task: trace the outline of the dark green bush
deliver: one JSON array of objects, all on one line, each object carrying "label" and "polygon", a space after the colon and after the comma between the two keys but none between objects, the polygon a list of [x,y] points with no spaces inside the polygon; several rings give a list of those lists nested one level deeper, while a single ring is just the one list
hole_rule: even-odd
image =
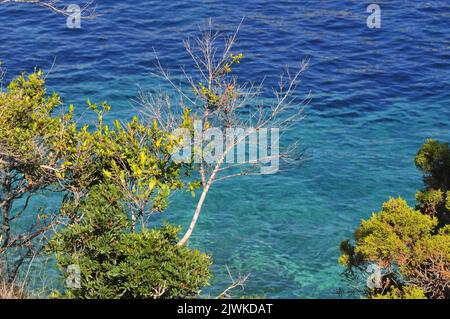
[{"label": "dark green bush", "polygon": [[415,159],[415,164],[424,174],[423,178],[425,185],[425,190],[417,192],[416,197],[418,208],[425,214],[437,217],[440,223],[440,227],[450,223],[450,218],[449,214],[450,210],[450,149],[448,143],[440,143],[429,138],[419,151]]},{"label": "dark green bush", "polygon": [[143,228],[138,232],[131,232],[131,222],[123,206],[122,195],[117,187],[103,184],[93,188],[78,210],[80,221],[70,225],[60,231],[50,243],[49,250],[56,252],[59,269],[68,276],[67,270],[70,265],[78,265],[81,273],[81,288],[67,288],[65,292],[56,294],[56,296],[70,298],[190,298],[198,296],[201,288],[209,284],[211,259],[208,255],[184,246],[176,246],[179,228],[167,224],[158,229],[149,229]]},{"label": "dark green bush", "polygon": [[414,210],[402,199],[391,199],[383,205],[382,211],[374,215],[368,220],[363,220],[354,235],[354,244],[348,240],[341,242],[341,252],[340,263],[346,267],[345,276],[351,280],[360,280],[360,274],[364,274],[369,265],[376,265],[385,270],[382,279],[382,287],[374,289],[366,289],[365,294],[371,298],[450,298],[450,227],[449,222],[450,200],[450,151],[448,143],[441,143],[430,139],[420,148],[415,159],[415,164],[424,174],[423,178],[425,186],[423,190],[416,193],[417,206]]}]

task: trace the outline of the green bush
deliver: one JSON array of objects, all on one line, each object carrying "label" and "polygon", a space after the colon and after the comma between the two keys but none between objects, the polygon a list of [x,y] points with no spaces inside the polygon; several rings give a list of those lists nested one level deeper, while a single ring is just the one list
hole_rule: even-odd
[{"label": "green bush", "polygon": [[415,161],[416,166],[424,173],[424,181],[426,186],[433,189],[450,189],[450,151],[448,143],[441,143],[432,139],[428,139],[418,152]]},{"label": "green bush", "polygon": [[412,286],[406,286],[401,290],[395,287],[393,287],[389,290],[387,292],[374,295],[370,298],[375,299],[427,299],[422,289]]},{"label": "green bush", "polygon": [[53,145],[60,131],[60,125],[64,120],[64,116],[54,116],[55,110],[62,102],[57,94],[47,95],[44,80],[41,72],[35,72],[28,76],[22,75],[11,81],[6,90],[0,90],[0,280],[4,277],[4,281],[10,284],[18,280],[22,268],[39,252],[41,247],[40,243],[41,235],[49,229],[54,219],[49,215],[53,212],[28,205],[34,197],[54,189],[58,182],[53,169],[61,160],[60,153],[54,149]]},{"label": "green bush", "polygon": [[363,274],[369,265],[375,264],[384,270],[380,288],[367,289],[365,293],[369,298],[381,298],[450,298],[450,228],[448,214],[450,206],[450,150],[447,143],[441,143],[429,139],[420,149],[415,159],[415,164],[424,174],[425,189],[416,193],[417,207],[413,210],[402,198],[392,199],[383,204],[382,211],[374,215],[368,220],[363,220],[354,235],[354,243],[348,240],[342,242],[340,248],[342,253],[339,262],[346,267],[345,275],[350,280],[360,280],[357,274]]},{"label": "green bush", "polygon": [[366,293],[370,297],[379,297],[382,293],[398,297],[407,294],[407,289],[418,288],[428,297],[441,298],[449,296],[450,280],[450,234],[444,229],[439,229],[437,219],[416,211],[407,205],[406,201],[400,198],[396,199],[391,199],[384,204],[381,212],[372,215],[371,219],[363,221],[355,233],[355,246],[345,240],[341,245],[341,252],[340,263],[350,270],[359,269],[363,271],[371,264],[377,264],[380,268],[384,269],[385,275],[382,279],[382,286],[378,289],[368,289]]},{"label": "green bush", "polygon": [[[28,263],[38,258],[53,229],[57,231],[47,251],[56,252],[59,267],[65,272],[67,265],[78,264],[82,269],[83,289],[70,289],[63,293],[65,297],[84,298],[107,298],[190,297],[196,295],[201,287],[208,283],[210,258],[196,251],[176,246],[178,229],[171,226],[150,230],[145,229],[146,221],[153,213],[162,212],[167,206],[167,199],[172,191],[186,188],[192,192],[199,184],[195,181],[189,182],[192,165],[173,161],[172,152],[180,143],[180,139],[162,129],[156,120],[145,122],[135,115],[130,121],[114,121],[109,124],[104,122],[104,115],[111,107],[105,102],[100,105],[87,101],[88,108],[98,119],[91,124],[75,119],[75,108],[71,105],[64,111],[56,112],[62,102],[58,94],[48,94],[42,72],[37,71],[27,76],[22,75],[11,81],[6,90],[0,90],[0,281],[12,285]],[[48,196],[58,192],[60,201],[50,209],[35,207],[36,196]],[[190,127],[189,109],[179,118],[181,125]]]},{"label": "green bush", "polygon": [[416,199],[418,204],[418,208],[425,214],[436,216],[439,220],[440,226],[444,226],[450,222],[450,199],[448,195],[450,194],[450,149],[448,143],[440,143],[430,138],[420,149],[415,159],[416,166],[422,171],[424,175],[423,179],[425,184],[425,190],[417,192]]},{"label": "green bush", "polygon": [[86,200],[82,203],[78,212],[82,218],[79,223],[72,224],[60,231],[52,240],[48,248],[56,253],[59,268],[64,274],[70,265],[77,265],[81,272],[81,288],[68,288],[65,292],[54,295],[69,298],[190,298],[198,296],[201,288],[209,284],[211,259],[205,254],[187,247],[176,245],[180,229],[167,224],[159,229],[150,229],[142,228],[140,232],[131,232],[131,224],[123,205],[123,195],[117,187],[110,185],[100,185],[91,190]]}]

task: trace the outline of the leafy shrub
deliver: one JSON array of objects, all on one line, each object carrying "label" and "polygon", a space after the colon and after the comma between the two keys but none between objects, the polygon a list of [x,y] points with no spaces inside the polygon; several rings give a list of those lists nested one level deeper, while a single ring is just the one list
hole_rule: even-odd
[{"label": "leafy shrub", "polygon": [[38,208],[34,208],[32,217],[26,214],[31,212],[28,205],[34,196],[41,194],[55,185],[57,181],[54,171],[46,168],[55,166],[61,159],[60,155],[54,148],[55,137],[59,135],[61,122],[65,119],[61,116],[53,116],[55,110],[61,103],[58,94],[47,95],[41,72],[35,72],[28,76],[22,75],[11,81],[6,90],[0,90],[0,269],[5,281],[10,284],[17,280],[20,268],[29,260],[38,253],[41,247],[37,240],[51,225],[53,218]]},{"label": "leafy shrub", "polygon": [[377,294],[372,296],[371,298],[374,299],[427,299],[422,289],[412,286],[405,286],[402,290],[395,287],[393,287],[389,290],[383,294]]},{"label": "leafy shrub", "polygon": [[450,193],[450,151],[448,143],[441,143],[429,139],[420,149],[415,159],[415,164],[424,174],[425,189],[416,193],[417,207],[413,210],[402,198],[392,199],[383,204],[382,211],[374,215],[368,220],[363,220],[355,233],[354,244],[348,240],[342,242],[340,247],[342,253],[339,262],[346,267],[345,275],[350,280],[358,278],[354,273],[364,273],[367,266],[374,263],[385,270],[382,279],[382,288],[367,289],[366,295],[372,298],[420,298],[424,296],[431,298],[450,298],[450,227],[449,223]]},{"label": "leafy shrub", "polygon": [[369,290],[367,294],[377,296],[383,291],[388,292],[389,290],[397,296],[402,295],[394,292],[399,291],[406,294],[405,288],[411,285],[421,288],[427,296],[439,298],[448,297],[450,285],[450,234],[437,228],[438,222],[436,218],[424,215],[408,206],[402,198],[391,199],[384,204],[381,212],[372,216],[369,220],[363,221],[355,233],[355,246],[346,241],[341,244],[342,255],[339,261],[349,268],[359,267],[363,269],[369,265],[374,263],[383,268],[387,274],[383,280],[383,286],[378,290]]},{"label": "leafy shrub", "polygon": [[436,216],[439,220],[441,226],[450,223],[450,218],[449,214],[450,210],[450,199],[448,195],[450,194],[450,149],[448,143],[440,143],[430,138],[420,149],[415,159],[416,166],[422,171],[424,175],[423,179],[425,184],[425,190],[417,192],[416,198],[418,203],[418,208],[425,214]]},{"label": "leafy shrub", "polygon": [[[11,81],[6,91],[0,90],[0,270],[0,274],[9,284],[16,280],[21,268],[40,253],[50,229],[62,229],[61,224],[71,225],[80,222],[79,206],[96,186],[105,183],[115,185],[127,203],[124,216],[128,217],[132,230],[142,226],[143,220],[153,213],[163,211],[167,205],[167,198],[173,190],[183,188],[191,169],[190,164],[177,162],[172,159],[172,152],[180,140],[161,129],[157,121],[145,123],[136,116],[129,122],[116,120],[111,124],[104,123],[104,114],[111,109],[107,102],[100,105],[88,101],[88,109],[98,117],[94,124],[82,123],[74,118],[74,108],[71,104],[67,111],[55,114],[62,101],[57,93],[48,95],[41,70],[27,76],[22,75]],[[61,193],[59,206],[45,210],[30,204],[37,195],[45,195]],[[180,121],[189,126],[189,110]],[[188,183],[190,192],[194,190],[196,183]]]},{"label": "leafy shrub", "polygon": [[424,182],[428,188],[437,189],[450,189],[450,151],[448,143],[441,143],[432,139],[428,139],[418,152],[415,161],[416,166],[424,173]]},{"label": "leafy shrub", "polygon": [[81,205],[78,214],[82,217],[79,223],[73,224],[62,230],[54,237],[49,246],[50,251],[56,251],[58,266],[64,273],[70,265],[78,265],[81,272],[81,288],[68,288],[65,293],[55,295],[70,298],[190,298],[198,295],[202,287],[207,285],[211,275],[209,269],[211,261],[209,256],[184,246],[177,246],[177,236],[180,229],[172,226],[166,225],[159,229],[150,229],[142,228],[140,232],[132,232],[130,220],[123,206],[123,193],[115,186],[103,184],[93,188],[86,199]]}]

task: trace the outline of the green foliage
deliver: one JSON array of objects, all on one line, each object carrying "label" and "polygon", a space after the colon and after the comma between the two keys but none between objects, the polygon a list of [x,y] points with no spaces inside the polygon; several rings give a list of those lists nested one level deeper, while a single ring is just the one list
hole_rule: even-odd
[{"label": "green foliage", "polygon": [[437,220],[432,218],[410,208],[404,200],[400,198],[396,199],[391,198],[388,202],[384,203],[381,212],[377,214],[373,214],[369,220],[363,221],[355,234],[356,246],[355,253],[363,256],[366,261],[376,261],[383,260],[384,263],[391,263],[406,258],[410,253],[412,247],[423,238],[431,236],[437,224]]},{"label": "green foliage", "polygon": [[[122,124],[117,119],[112,126],[104,124],[103,116],[111,108],[104,102],[101,107],[88,101],[88,107],[97,114],[97,121],[94,127],[86,125],[79,128],[77,122],[71,121],[65,124],[64,133],[54,146],[63,156],[64,160],[58,172],[60,178],[70,185],[72,192],[79,195],[94,185],[103,182],[114,183],[122,189],[128,200],[131,215],[134,222],[146,212],[163,211],[167,204],[167,198],[172,190],[184,188],[184,183],[182,181],[183,173],[187,174],[190,168],[189,164],[173,161],[172,157],[173,151],[181,142],[159,128],[156,121],[150,125],[144,124],[135,116],[130,122]],[[185,121],[189,119],[189,114],[185,114]]]},{"label": "green foliage", "polygon": [[[28,160],[31,164],[23,169],[26,175],[41,173],[55,176],[64,189],[80,199],[90,187],[103,181],[113,182],[122,188],[136,207],[136,214],[142,214],[148,203],[152,203],[151,210],[162,211],[166,206],[166,199],[172,189],[181,189],[184,185],[181,180],[182,174],[189,170],[189,165],[171,160],[173,151],[181,142],[158,127],[158,123],[145,124],[136,116],[129,122],[122,123],[117,120],[111,125],[104,124],[104,114],[112,108],[105,102],[100,106],[88,100],[88,109],[96,113],[97,121],[94,125],[80,124],[74,117],[74,106],[70,105],[68,112],[56,117],[52,116],[55,109],[62,103],[57,93],[47,98],[42,72],[31,73],[28,77],[21,76],[11,82],[6,93],[0,92],[0,144],[2,148],[2,156],[14,157],[15,162],[23,163]],[[188,112],[184,114],[183,125],[189,126],[190,117]],[[46,159],[38,161],[42,156]],[[2,157],[1,165],[5,165]]]},{"label": "green foliage", "polygon": [[427,299],[425,295],[423,290],[417,287],[411,286],[404,286],[403,289],[395,288],[397,287],[392,287],[391,289],[384,293],[380,293],[370,296],[371,299]]},{"label": "green foliage", "polygon": [[415,164],[424,174],[424,181],[428,188],[450,190],[450,151],[448,143],[440,143],[430,138],[420,149],[415,159]]},{"label": "green foliage", "polygon": [[177,246],[177,236],[180,229],[166,224],[162,229],[144,229],[139,233],[133,233],[123,205],[123,193],[115,186],[101,184],[93,189],[78,211],[83,217],[79,223],[73,224],[62,230],[54,237],[48,249],[57,253],[58,267],[64,272],[69,265],[75,264],[79,266],[81,271],[81,288],[70,288],[62,295],[55,295],[69,298],[189,298],[197,296],[201,288],[208,284],[211,275],[209,269],[211,262],[209,256],[183,246]]},{"label": "green foliage", "polygon": [[355,233],[355,237],[356,245],[352,245],[349,240],[343,241],[340,247],[342,254],[340,258],[340,263],[349,267],[358,265],[362,263],[378,262],[383,264],[383,266],[388,266],[399,261],[405,260],[410,255],[415,244],[424,237],[430,237],[437,224],[436,219],[432,218],[410,208],[404,200],[400,198],[396,199],[391,198],[388,202],[384,203],[380,213],[374,213],[369,220],[363,220],[360,226]]},{"label": "green foliage", "polygon": [[22,75],[12,81],[9,85],[6,92],[0,92],[0,100],[1,124],[0,139],[5,147],[15,147],[23,152],[21,155],[27,158],[31,155],[29,153],[33,136],[47,136],[51,132],[49,126],[54,129],[59,119],[50,117],[55,108],[60,105],[61,101],[57,93],[47,98],[45,87],[45,83],[41,76],[41,70],[26,77]]},{"label": "green foliage", "polygon": [[230,74],[234,65],[239,64],[244,57],[243,52],[235,55],[231,54],[222,61],[214,75],[214,86],[212,83],[206,84],[200,83],[194,88],[193,92],[197,98],[205,102],[205,106],[208,110],[210,109],[227,108],[229,103],[238,97],[239,93],[236,90],[231,79],[225,80],[226,76]]},{"label": "green foliage", "polygon": [[446,228],[439,230],[437,226],[438,222],[436,218],[424,215],[408,206],[402,198],[391,199],[384,204],[381,212],[373,215],[369,220],[363,221],[355,233],[355,246],[348,241],[341,242],[341,253],[340,262],[349,269],[359,267],[363,269],[373,262],[385,269],[389,275],[384,278],[382,289],[367,294],[379,296],[381,290],[388,297],[407,296],[406,287],[410,286],[403,283],[412,283],[423,290],[429,297],[447,297],[450,280],[450,234]]},{"label": "green foliage", "polygon": [[58,160],[58,155],[49,148],[55,135],[57,135],[59,124],[62,119],[61,117],[51,117],[54,111],[62,102],[56,93],[49,97],[46,95],[45,84],[39,71],[26,76],[22,75],[10,83],[5,92],[0,91],[0,169],[9,171],[14,170],[23,173],[26,181],[31,182],[42,177],[44,170],[40,169],[40,165],[52,165]]},{"label": "green foliage", "polygon": [[436,216],[438,213],[438,211],[442,211],[444,208],[444,192],[439,189],[437,190],[421,191],[417,191],[416,196],[416,200],[418,204],[418,208],[425,214],[432,216]]},{"label": "green foliage", "polygon": [[0,267],[3,271],[0,276],[4,275],[8,277],[7,281],[11,282],[15,280],[21,266],[39,250],[39,238],[49,227],[53,219],[45,214],[37,214],[44,211],[36,208],[33,216],[25,216],[29,213],[27,209],[31,196],[43,192],[56,185],[57,179],[54,172],[51,168],[56,166],[61,159],[60,155],[53,147],[55,138],[60,132],[60,123],[65,120],[63,116],[52,116],[55,110],[62,102],[57,94],[47,95],[42,72],[38,71],[27,76],[22,75],[12,81],[5,91],[0,90]]},{"label": "green foliage", "polygon": [[446,199],[445,202],[445,209],[448,211],[450,211],[450,191],[447,191],[445,194]]},{"label": "green foliage", "polygon": [[[181,142],[178,138],[160,128],[158,122],[145,123],[136,116],[130,121],[105,123],[104,117],[111,107],[105,102],[100,105],[87,101],[87,108],[96,115],[97,119],[93,124],[82,123],[74,118],[75,108],[71,104],[67,111],[55,116],[55,111],[62,102],[57,94],[47,95],[43,73],[38,71],[27,76],[23,75],[12,81],[5,92],[0,91],[0,222],[0,269],[4,268],[4,257],[9,251],[16,262],[11,268],[10,281],[14,280],[19,269],[26,259],[40,251],[40,246],[34,246],[33,242],[46,243],[43,234],[48,234],[49,228],[58,230],[47,250],[57,252],[59,265],[63,269],[70,264],[81,264],[83,277],[83,290],[68,290],[67,297],[97,297],[132,298],[163,297],[194,297],[200,288],[208,283],[210,258],[196,251],[176,246],[178,229],[171,226],[150,230],[145,229],[145,216],[163,210],[167,207],[167,198],[173,190],[185,188],[184,179],[192,172],[190,163],[173,161],[172,155]],[[27,205],[32,195],[47,190],[61,192],[61,205],[52,216],[45,216]],[[188,109],[181,120],[183,127],[193,127]],[[19,227],[24,212],[30,213],[26,220],[32,222],[32,227]],[[197,181],[186,182],[188,191],[193,192],[200,186]],[[25,206],[16,205],[25,197]],[[140,233],[135,232],[140,224]],[[62,224],[68,227],[55,227]]]},{"label": "green foliage", "polygon": [[348,240],[341,242],[341,255],[339,262],[346,267],[348,278],[356,271],[363,271],[367,265],[374,263],[385,269],[381,289],[370,290],[366,292],[369,297],[378,298],[418,298],[424,296],[431,298],[450,298],[450,228],[448,214],[450,206],[449,196],[450,166],[450,150],[447,143],[441,143],[429,139],[420,149],[415,159],[415,165],[424,172],[424,180],[426,188],[416,193],[417,209],[410,208],[402,198],[392,199],[383,204],[382,211],[374,215],[368,220],[362,221],[360,227],[356,230],[354,245]]},{"label": "green foliage", "polygon": [[448,143],[441,143],[430,139],[420,149],[415,159],[416,166],[425,174],[423,178],[426,188],[422,191],[418,191],[416,197],[419,209],[424,213],[438,218],[441,226],[450,223],[450,200],[448,196],[450,192],[450,151]]}]

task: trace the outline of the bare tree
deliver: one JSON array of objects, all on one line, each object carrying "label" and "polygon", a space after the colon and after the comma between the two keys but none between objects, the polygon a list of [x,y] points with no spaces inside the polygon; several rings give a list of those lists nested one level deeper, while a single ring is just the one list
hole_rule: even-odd
[{"label": "bare tree", "polygon": [[[209,191],[214,183],[238,176],[253,175],[261,175],[263,164],[272,160],[290,163],[299,159],[296,142],[279,151],[242,162],[232,163],[226,159],[234,156],[234,149],[246,144],[250,149],[255,141],[252,136],[265,128],[275,128],[280,137],[295,127],[303,118],[303,108],[310,100],[310,93],[303,99],[297,100],[295,95],[302,73],[308,68],[308,60],[303,60],[293,73],[288,66],[281,76],[277,88],[272,88],[274,99],[263,98],[263,83],[246,82],[242,83],[231,73],[244,57],[242,53],[233,54],[233,50],[241,24],[237,28],[233,34],[229,35],[214,30],[210,20],[207,29],[202,31],[200,36],[185,41],[185,47],[194,65],[194,73],[189,73],[185,68],[181,68],[180,77],[173,77],[163,66],[156,54],[157,70],[156,75],[166,81],[178,95],[174,104],[170,95],[161,93],[142,93],[138,101],[143,108],[145,114],[153,120],[157,120],[167,130],[173,130],[180,125],[177,122],[178,114],[187,109],[191,110],[198,122],[202,123],[200,127],[193,127],[203,136],[212,126],[224,130],[234,128],[243,128],[237,136],[227,137],[227,145],[213,163],[207,160],[204,150],[209,145],[204,139],[193,146],[201,182],[201,193],[189,227],[178,244],[183,245],[187,243],[195,227]],[[272,141],[279,138],[272,135]]]},{"label": "bare tree", "polygon": [[219,294],[216,298],[217,299],[232,299],[233,297],[234,296],[230,293],[233,291],[239,288],[242,290],[245,288],[245,285],[250,275],[248,274],[244,276],[243,276],[239,274],[237,278],[234,278],[228,266],[226,266],[227,271],[230,279],[231,280],[231,284]]},{"label": "bare tree", "polygon": [[[63,2],[65,1],[55,0],[48,1],[34,0],[0,0],[0,4],[7,4],[11,3],[18,4],[31,4],[46,8],[52,11],[65,16],[71,16],[71,11],[67,9],[70,7]],[[97,17],[96,10],[96,5],[93,5],[93,1],[91,0],[85,3],[81,9],[81,14],[80,19],[89,19]]]}]

